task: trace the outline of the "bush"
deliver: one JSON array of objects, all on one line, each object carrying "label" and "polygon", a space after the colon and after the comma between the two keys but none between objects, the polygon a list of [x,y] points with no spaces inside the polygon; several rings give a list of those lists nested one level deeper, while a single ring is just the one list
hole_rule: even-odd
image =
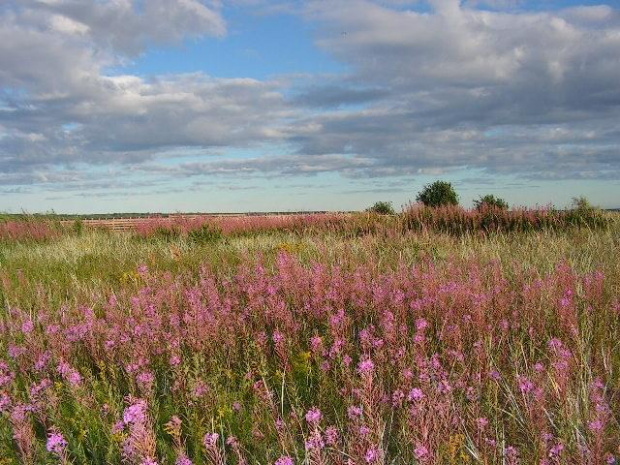
[{"label": "bush", "polygon": [[188,238],[193,241],[197,243],[207,243],[216,242],[222,239],[222,231],[218,227],[209,225],[205,223],[200,228],[192,230],[188,232]]},{"label": "bush", "polygon": [[378,201],[372,206],[366,209],[367,212],[380,214],[387,215],[391,215],[395,214],[395,212],[391,202],[382,201]]},{"label": "bush", "polygon": [[434,183],[425,186],[422,191],[418,195],[416,200],[429,207],[436,207],[452,205],[458,205],[458,197],[451,183],[443,181],[435,181]]},{"label": "bush", "polygon": [[480,199],[474,201],[474,205],[475,209],[479,211],[492,208],[504,210],[508,210],[508,203],[503,199],[490,194],[478,198]]}]

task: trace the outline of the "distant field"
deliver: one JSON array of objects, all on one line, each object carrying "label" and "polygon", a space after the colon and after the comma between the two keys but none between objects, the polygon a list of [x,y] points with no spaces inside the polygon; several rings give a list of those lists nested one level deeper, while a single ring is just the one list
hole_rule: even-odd
[{"label": "distant field", "polygon": [[221,464],[614,464],[620,454],[620,217],[613,213],[548,211],[476,212],[453,208],[441,210],[415,209],[396,216],[341,213],[217,217],[197,215],[135,219],[96,218],[94,222],[72,218],[9,218],[0,224],[0,464],[38,463]]}]

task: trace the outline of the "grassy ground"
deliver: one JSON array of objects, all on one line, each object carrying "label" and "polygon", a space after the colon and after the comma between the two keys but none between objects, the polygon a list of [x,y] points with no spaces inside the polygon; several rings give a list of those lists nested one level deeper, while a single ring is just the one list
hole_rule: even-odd
[{"label": "grassy ground", "polygon": [[614,217],[608,227],[483,235],[459,235],[391,230],[351,236],[328,231],[237,234],[199,242],[186,236],[146,237],[101,231],[68,232],[40,241],[5,241],[0,244],[0,275],[3,304],[0,331],[0,463],[278,463],[584,463],[615,463],[620,436],[620,356],[618,338],[620,307],[620,222]]}]

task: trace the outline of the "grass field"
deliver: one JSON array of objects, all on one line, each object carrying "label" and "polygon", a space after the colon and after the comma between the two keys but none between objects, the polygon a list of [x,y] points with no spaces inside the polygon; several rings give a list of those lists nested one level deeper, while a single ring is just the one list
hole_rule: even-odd
[{"label": "grass field", "polygon": [[409,216],[319,215],[200,224],[154,225],[131,232],[115,232],[32,220],[0,225],[0,280],[3,305],[0,315],[0,463],[189,464],[616,464],[620,449],[620,217],[606,213],[594,222],[543,220],[530,213],[514,220],[479,218],[472,213],[447,213],[441,218],[411,211]]}]

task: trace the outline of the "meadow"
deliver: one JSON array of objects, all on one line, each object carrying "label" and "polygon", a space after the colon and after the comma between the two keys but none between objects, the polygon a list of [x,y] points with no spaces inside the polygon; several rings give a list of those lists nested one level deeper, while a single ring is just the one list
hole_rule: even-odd
[{"label": "meadow", "polygon": [[617,464],[620,451],[620,217],[610,213],[522,209],[513,212],[410,208],[400,215],[339,214],[197,220],[153,220],[127,233],[47,220],[6,220],[0,224],[0,464],[277,464],[347,465],[378,464]]}]

